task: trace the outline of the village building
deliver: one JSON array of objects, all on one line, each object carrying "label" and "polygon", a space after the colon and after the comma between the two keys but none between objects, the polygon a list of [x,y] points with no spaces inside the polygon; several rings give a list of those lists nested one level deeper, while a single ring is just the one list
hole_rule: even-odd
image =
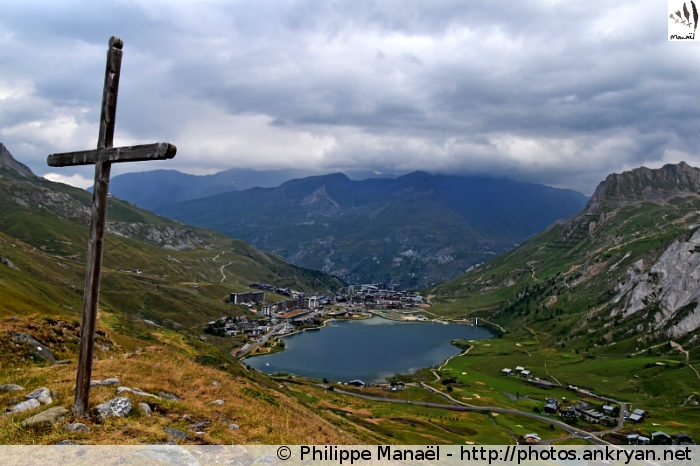
[{"label": "village building", "polygon": [[235,293],[231,292],[229,296],[229,302],[233,304],[254,303],[254,304],[261,303],[265,301],[265,292],[247,292]]},{"label": "village building", "polygon": [[571,420],[578,419],[579,415],[579,411],[572,407],[568,407],[560,411],[560,416],[564,419]]},{"label": "village building", "polygon": [[651,444],[656,445],[672,445],[672,437],[666,433],[662,431],[656,431],[651,434]]},{"label": "village building", "polygon": [[556,414],[559,410],[559,404],[549,403],[544,406],[544,412],[550,414]]},{"label": "village building", "polygon": [[631,415],[629,416],[628,420],[636,424],[641,422],[646,418],[648,414],[646,411],[639,409],[635,409]]}]

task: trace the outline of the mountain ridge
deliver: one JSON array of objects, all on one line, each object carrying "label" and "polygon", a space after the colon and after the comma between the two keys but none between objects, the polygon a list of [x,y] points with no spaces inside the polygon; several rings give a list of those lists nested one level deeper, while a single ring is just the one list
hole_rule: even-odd
[{"label": "mountain ridge", "polygon": [[28,178],[36,177],[32,171],[25,165],[15,159],[6,147],[1,141],[0,143],[0,169],[4,169],[13,172],[21,177]]},{"label": "mountain ridge", "polygon": [[586,198],[580,193],[510,180],[446,175],[434,175],[421,171],[390,179],[376,178],[356,181],[340,173],[290,180],[275,188],[254,188],[175,204],[155,210],[160,214],[188,223],[216,229],[249,242],[257,247],[280,255],[295,264],[341,277],[348,282],[376,282],[393,283],[405,288],[422,286],[451,277],[470,267],[510,248],[558,219],[578,212],[585,204]]},{"label": "mountain ridge", "polygon": [[[110,183],[110,193],[122,199],[128,200],[143,208],[153,211],[168,204],[202,198],[232,191],[240,191],[257,187],[267,188],[276,187],[289,180],[312,176],[316,175],[315,171],[300,169],[278,169],[262,170],[235,168],[221,171],[208,175],[196,175],[188,174],[175,170],[156,170],[127,173],[114,176]],[[364,171],[354,171],[350,174],[356,179],[376,177],[378,175]]]},{"label": "mountain ridge", "polygon": [[464,275],[430,290],[443,304],[451,298],[472,311],[494,314],[500,324],[509,327],[533,326],[540,329],[557,316],[571,322],[570,333],[564,325],[551,332],[552,344],[571,344],[583,348],[591,344],[639,349],[650,342],[670,337],[693,343],[700,337],[700,288],[698,254],[700,250],[700,169],[681,163],[656,169],[640,168],[609,176],[599,184],[592,198],[580,213],[559,222],[525,242],[514,250]]},{"label": "mountain ridge", "polygon": [[700,169],[692,167],[683,161],[676,164],[667,164],[658,169],[652,169],[645,167],[640,167],[621,173],[614,173],[607,176],[605,180],[598,184],[584,211],[590,213],[596,212],[602,209],[609,209],[622,204],[646,201],[653,202],[663,202],[684,193],[695,194],[700,192]]}]

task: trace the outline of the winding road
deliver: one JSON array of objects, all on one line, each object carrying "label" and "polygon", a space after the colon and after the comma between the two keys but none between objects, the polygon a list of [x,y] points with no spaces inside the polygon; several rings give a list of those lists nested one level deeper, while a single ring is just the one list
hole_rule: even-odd
[{"label": "winding road", "polygon": [[[569,425],[559,420],[549,418],[533,413],[506,408],[499,407],[477,406],[470,405],[459,401],[444,393],[421,382],[422,387],[441,396],[451,402],[451,404],[447,404],[399,399],[387,398],[377,396],[360,394],[332,387],[335,392],[371,401],[394,403],[409,404],[453,411],[491,412],[521,416],[552,424],[567,432],[572,436],[585,439],[597,445],[611,445],[610,443],[585,431]],[[318,385],[327,388],[327,385]]]}]

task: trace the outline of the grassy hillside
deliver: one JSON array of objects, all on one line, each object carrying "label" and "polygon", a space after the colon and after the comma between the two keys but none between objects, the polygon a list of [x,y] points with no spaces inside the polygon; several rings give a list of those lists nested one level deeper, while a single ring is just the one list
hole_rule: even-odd
[{"label": "grassy hillside", "polygon": [[[168,427],[188,432],[187,443],[345,443],[372,442],[372,436],[357,437],[341,431],[286,394],[284,389],[260,374],[247,370],[229,355],[234,343],[229,339],[204,336],[203,323],[222,316],[249,312],[224,301],[230,292],[244,290],[250,282],[264,282],[308,292],[330,292],[343,285],[340,281],[320,273],[291,266],[280,259],[212,231],[193,229],[135,208],[117,199],[110,199],[96,342],[96,359],[92,379],[118,378],[121,385],[159,396],[131,395],[132,403],[147,402],[153,411],[151,418],[134,409],[128,417],[99,422],[94,418],[85,421],[90,432],[63,432],[62,427],[75,420],[69,416],[51,429],[27,429],[20,422],[40,409],[0,417],[0,443],[56,443],[62,439],[90,443],[156,443],[169,441]],[[75,377],[88,229],[87,222],[91,195],[81,190],[0,169],[0,384],[19,384],[26,390],[18,392],[0,392],[0,406],[11,407],[33,390],[45,386],[54,392],[54,405],[72,408]],[[52,351],[59,365],[40,356],[15,336],[26,333]],[[115,386],[91,389],[91,407],[115,397]],[[163,398],[160,393],[176,394],[179,400]]]},{"label": "grassy hillside", "polygon": [[[192,228],[145,212],[116,199],[111,199],[92,380],[119,379],[118,385],[94,387],[91,391],[91,407],[117,396],[117,386],[141,390],[127,394],[133,404],[148,403],[150,416],[135,407],[126,418],[78,420],[69,415],[49,428],[27,428],[21,422],[42,409],[0,416],[0,443],[52,444],[64,441],[101,444],[181,442],[206,444],[275,443],[355,444],[512,443],[528,432],[536,432],[548,442],[582,442],[564,432],[557,416],[542,413],[545,397],[601,401],[593,396],[571,392],[570,384],[653,414],[643,425],[624,425],[622,432],[686,432],[700,439],[697,406],[700,381],[694,369],[700,360],[696,331],[671,339],[653,331],[654,302],[648,301],[649,308],[631,316],[617,315],[615,298],[640,260],[648,266],[661,257],[672,242],[687,240],[700,223],[698,196],[682,196],[660,202],[624,203],[594,215],[588,212],[554,226],[508,254],[483,265],[460,278],[431,288],[431,313],[454,317],[475,316],[501,326],[506,332],[498,339],[458,343],[466,352],[440,366],[401,379],[412,383],[398,393],[377,388],[329,387],[294,377],[270,378],[245,367],[230,356],[234,341],[204,333],[202,324],[222,316],[249,312],[224,301],[230,291],[243,291],[255,280],[307,291],[333,291],[341,282],[320,273],[292,267],[278,258],[211,231]],[[45,386],[54,392],[52,406],[72,407],[75,380],[90,194],[3,168],[0,163],[0,386],[19,383],[24,389],[17,392],[0,390],[0,406],[7,408],[20,402],[29,391]],[[544,388],[518,377],[501,377],[502,367],[525,365],[538,378],[558,386]],[[17,338],[26,333],[51,350],[57,361],[48,360]],[[63,428],[76,420],[87,424],[89,432],[67,432]],[[470,411],[425,405],[469,403]],[[600,430],[597,426],[581,425],[585,430]]]},{"label": "grassy hillside", "polygon": [[[508,253],[476,268],[463,276],[429,290],[437,311],[454,316],[472,314],[490,318],[510,330],[532,327],[544,333],[549,344],[569,344],[582,349],[606,344],[605,332],[611,330],[606,319],[600,317],[610,314],[615,306],[616,287],[626,281],[629,268],[639,261],[651,264],[675,241],[685,241],[693,234],[700,222],[700,213],[697,209],[698,199],[694,197],[678,197],[665,204],[641,203],[619,208],[595,233],[589,234],[588,215],[552,227]],[[616,340],[616,346],[633,351],[637,335],[629,334],[629,342]],[[620,335],[638,323],[620,321],[615,326]],[[691,334],[683,340],[688,341],[695,335]]]},{"label": "grassy hillside", "polygon": [[[669,307],[663,297],[678,284],[667,282],[668,270],[677,270],[688,278],[697,272],[692,264],[693,244],[688,242],[700,226],[700,192],[673,185],[674,176],[663,177],[664,186],[641,187],[637,174],[611,176],[615,184],[601,187],[602,197],[593,199],[581,214],[556,224],[510,252],[477,267],[462,276],[427,290],[434,313],[457,318],[471,315],[504,331],[500,339],[473,343],[469,355],[453,359],[440,373],[442,378],[452,380],[453,397],[469,403],[542,409],[542,397],[572,397],[572,393],[543,390],[518,378],[503,378],[501,368],[524,366],[538,378],[563,386],[578,386],[652,413],[652,420],[641,427],[625,425],[623,432],[690,432],[697,438],[700,434],[698,408],[700,389],[700,330],[686,323],[697,309],[697,284],[689,278],[687,287],[669,299],[688,304]],[[685,259],[663,265],[661,259],[674,249],[685,250]],[[642,293],[638,308],[630,309],[637,293]],[[641,175],[650,176],[645,168]]]}]

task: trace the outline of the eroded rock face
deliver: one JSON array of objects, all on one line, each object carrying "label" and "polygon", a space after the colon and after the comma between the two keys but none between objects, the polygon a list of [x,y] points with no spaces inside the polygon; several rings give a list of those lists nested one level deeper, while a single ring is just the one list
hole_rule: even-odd
[{"label": "eroded rock face", "polygon": [[110,222],[107,226],[107,232],[115,235],[132,238],[137,238],[160,246],[167,249],[176,250],[189,250],[201,247],[204,242],[193,230],[186,228],[175,228],[167,226],[158,226],[142,223]]},{"label": "eroded rock face", "polygon": [[644,167],[637,168],[620,174],[610,174],[604,181],[599,184],[584,210],[586,212],[601,212],[628,203],[637,203],[642,201],[657,202],[663,202],[678,196],[690,195],[697,196],[700,191],[700,169],[690,166],[684,162],[676,164],[668,164],[658,169],[651,169]]},{"label": "eroded rock face", "polygon": [[640,260],[627,270],[630,278],[624,285],[619,286],[615,301],[621,304],[614,313],[625,318],[645,309],[657,308],[653,315],[655,329],[672,338],[677,338],[700,328],[700,229],[686,242],[675,241],[649,268]]}]

